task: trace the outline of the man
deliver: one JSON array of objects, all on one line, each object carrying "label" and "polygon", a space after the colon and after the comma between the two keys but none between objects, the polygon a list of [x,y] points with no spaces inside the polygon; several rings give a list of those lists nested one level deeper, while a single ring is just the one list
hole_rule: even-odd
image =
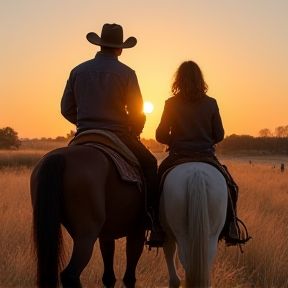
[{"label": "man", "polygon": [[96,54],[95,58],[82,63],[74,68],[71,72],[65,88],[61,103],[61,113],[66,119],[77,126],[77,130],[76,135],[83,131],[90,129],[101,129],[109,131],[113,133],[128,147],[138,160],[142,168],[146,180],[147,188],[147,202],[154,210],[158,211],[158,203],[154,201],[158,192],[157,183],[157,160],[153,155],[139,140],[143,128],[146,120],[146,116],[143,112],[143,100],[135,71],[118,60],[118,56],[122,55],[122,49],[134,47],[137,42],[136,38],[130,37],[123,43],[123,30],[121,26],[116,24],[104,24],[102,30],[100,38],[96,33],[92,32],[88,33],[86,37],[90,43],[100,46],[101,50]]}]

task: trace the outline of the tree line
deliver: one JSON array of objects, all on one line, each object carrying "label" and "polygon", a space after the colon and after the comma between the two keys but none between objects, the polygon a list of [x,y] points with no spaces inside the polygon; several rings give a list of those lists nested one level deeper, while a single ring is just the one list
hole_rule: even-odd
[{"label": "tree line", "polygon": [[[259,137],[255,137],[247,135],[237,135],[233,134],[225,137],[225,139],[216,146],[216,152],[224,154],[240,151],[247,152],[254,152],[263,154],[267,153],[276,154],[288,154],[288,125],[284,126],[280,126],[275,129],[275,135],[268,129],[261,129],[259,132]],[[65,136],[59,136],[54,139],[50,138],[33,139],[19,140],[17,131],[10,127],[6,127],[1,129],[0,130],[0,149],[15,150],[20,148],[21,144],[28,141],[51,142],[62,142],[66,144],[74,137],[76,131],[71,131]],[[153,139],[148,139],[142,138],[141,141],[150,151],[155,153],[162,152],[166,152],[167,146],[160,143]]]},{"label": "tree line", "polygon": [[288,137],[279,137],[275,136],[267,137],[254,137],[247,135],[237,135],[233,134],[233,135],[228,136],[221,142],[216,146],[216,152],[224,154],[232,152],[237,152],[241,151],[250,152],[254,152],[264,154],[268,153],[271,154],[284,154],[288,155]]},{"label": "tree line", "polygon": [[271,130],[267,128],[261,129],[259,132],[259,136],[262,137],[266,138],[271,137],[285,138],[288,137],[288,125],[284,126],[279,126],[275,128],[275,130],[274,135]]}]

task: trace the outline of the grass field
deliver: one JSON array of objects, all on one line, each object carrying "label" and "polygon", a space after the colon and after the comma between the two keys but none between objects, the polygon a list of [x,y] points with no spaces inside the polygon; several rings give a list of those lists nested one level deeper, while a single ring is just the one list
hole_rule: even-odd
[{"label": "grass field", "polygon": [[[288,171],[280,172],[280,164],[284,163],[288,168],[288,157],[277,156],[221,157],[221,162],[226,165],[240,188],[238,206],[238,215],[247,226],[249,233],[253,238],[244,247],[243,255],[237,247],[226,247],[223,241],[219,243],[218,253],[212,269],[212,283],[214,288],[248,287],[281,288],[288,287],[287,271],[288,265],[288,214],[287,210],[288,196]],[[6,161],[17,161],[12,165],[4,165],[0,171],[0,288],[25,287],[33,287],[35,274],[35,265],[32,248],[31,229],[32,214],[29,190],[29,179],[34,163],[38,161],[45,151],[28,151],[22,152],[0,152],[0,165],[6,156]],[[168,281],[168,275],[162,249],[160,249],[158,255],[155,250],[148,252],[145,248],[137,268],[138,287],[167,287]],[[101,287],[101,281],[103,265],[97,241],[92,258],[82,275],[82,280],[84,287],[91,288]],[[116,276],[120,279],[123,275],[125,264],[125,239],[119,239],[116,246],[115,265]],[[65,232],[65,245],[68,258],[71,251],[71,239]],[[155,154],[160,163],[167,154]],[[179,264],[179,272],[183,277],[183,272]],[[25,163],[33,163],[28,165],[19,165]]]}]

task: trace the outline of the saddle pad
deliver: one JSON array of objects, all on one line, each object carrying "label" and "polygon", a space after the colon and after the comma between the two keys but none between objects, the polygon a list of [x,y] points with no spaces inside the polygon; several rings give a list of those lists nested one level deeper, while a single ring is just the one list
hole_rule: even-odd
[{"label": "saddle pad", "polygon": [[215,160],[210,157],[199,155],[192,154],[191,156],[187,155],[184,157],[180,155],[175,157],[173,160],[163,166],[159,170],[159,175],[160,183],[159,187],[161,192],[162,190],[164,182],[164,181],[169,172],[178,165],[183,163],[190,162],[201,162],[209,164],[213,166],[219,170],[225,179],[229,187],[231,184],[235,184],[231,176],[225,168],[219,161]]},{"label": "saddle pad", "polygon": [[136,168],[138,167],[132,166],[121,156],[121,155],[111,148],[99,143],[91,142],[87,142],[89,143],[85,143],[82,145],[90,146],[101,150],[102,151],[111,158],[115,165],[122,179],[122,180],[130,182],[136,183],[141,192],[144,188],[143,186],[144,184],[143,179],[140,173],[140,170]]},{"label": "saddle pad", "polygon": [[135,156],[121,140],[114,134],[112,132],[98,129],[91,129],[82,132],[73,138],[68,145],[70,146],[82,144],[87,143],[100,143],[112,148],[113,149],[119,153],[133,166],[140,166],[139,162]]}]

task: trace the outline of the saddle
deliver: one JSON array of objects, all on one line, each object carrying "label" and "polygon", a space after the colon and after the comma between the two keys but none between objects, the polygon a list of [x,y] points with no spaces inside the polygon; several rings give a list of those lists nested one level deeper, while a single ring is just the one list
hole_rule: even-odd
[{"label": "saddle", "polygon": [[233,179],[228,170],[226,166],[221,164],[215,156],[215,158],[207,156],[204,156],[199,153],[190,151],[181,153],[173,154],[170,160],[165,161],[167,158],[161,163],[158,172],[158,177],[160,193],[162,192],[163,186],[164,181],[168,173],[176,166],[183,163],[190,162],[203,162],[211,165],[218,169],[221,173],[225,179],[227,184],[228,190],[228,198],[226,220],[223,228],[219,236],[219,241],[224,240],[227,246],[232,246],[239,245],[241,252],[243,252],[241,244],[245,244],[248,240],[252,238],[248,234],[247,228],[243,222],[237,216],[237,204],[239,188]]},{"label": "saddle", "polygon": [[138,187],[142,192],[146,190],[145,182],[141,167],[136,157],[118,137],[111,132],[97,129],[91,129],[80,133],[76,136],[69,142],[68,146],[85,145],[99,149],[105,153],[113,162],[122,180],[130,182],[136,183]]}]

